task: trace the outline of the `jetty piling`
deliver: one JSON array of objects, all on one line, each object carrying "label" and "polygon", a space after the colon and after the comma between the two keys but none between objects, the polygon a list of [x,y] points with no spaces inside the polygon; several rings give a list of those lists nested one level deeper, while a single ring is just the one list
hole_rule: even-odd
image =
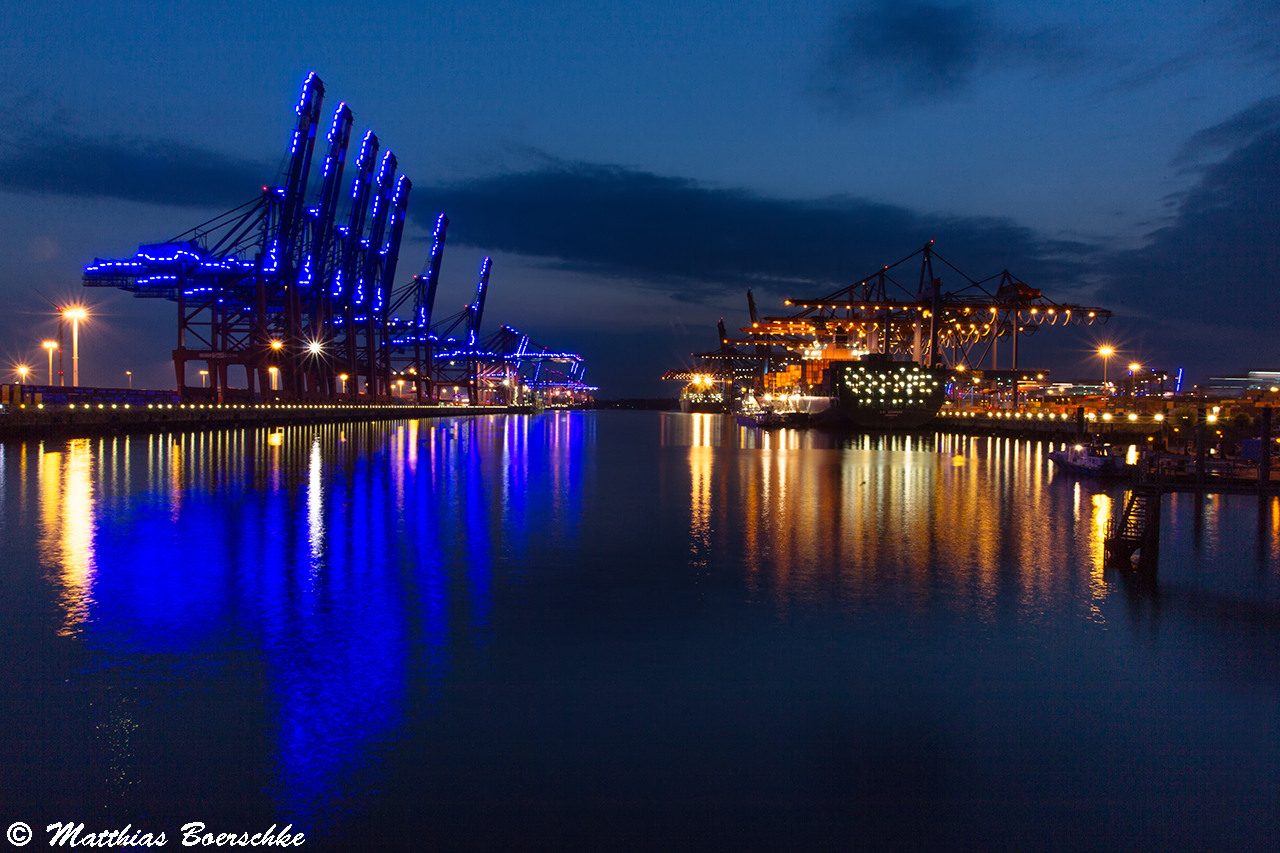
[{"label": "jetty piling", "polygon": [[1270,469],[1272,430],[1272,407],[1268,406],[1261,409],[1260,426],[1260,445],[1258,475],[1259,487],[1265,487],[1270,484]]}]

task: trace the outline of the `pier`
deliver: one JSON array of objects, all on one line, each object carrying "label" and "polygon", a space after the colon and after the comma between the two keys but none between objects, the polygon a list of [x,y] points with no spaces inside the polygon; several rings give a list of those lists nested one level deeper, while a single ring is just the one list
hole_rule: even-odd
[{"label": "pier", "polygon": [[474,406],[395,404],[287,403],[216,404],[170,402],[135,405],[128,403],[71,404],[64,406],[22,405],[0,416],[0,441],[53,437],[74,437],[107,434],[189,431],[235,427],[259,427],[348,422],[366,422],[534,412],[533,406],[500,405]]}]

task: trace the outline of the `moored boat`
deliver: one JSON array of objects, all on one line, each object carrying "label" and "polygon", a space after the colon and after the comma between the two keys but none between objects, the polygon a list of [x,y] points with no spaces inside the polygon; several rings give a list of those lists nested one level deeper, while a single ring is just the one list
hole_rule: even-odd
[{"label": "moored boat", "polygon": [[1112,453],[1109,445],[1089,445],[1077,444],[1061,450],[1052,451],[1048,455],[1049,460],[1063,470],[1072,473],[1101,477],[1129,476],[1137,467],[1128,463],[1120,456]]},{"label": "moored boat", "polygon": [[729,410],[722,383],[715,382],[709,377],[699,376],[685,386],[681,393],[679,401],[681,411],[685,413],[723,413]]},{"label": "moored boat", "polygon": [[808,425],[809,417],[808,412],[790,411],[777,411],[765,409],[752,412],[738,412],[735,416],[737,423],[741,426],[752,428],[802,427]]},{"label": "moored boat", "polygon": [[739,425],[750,428],[807,427],[813,418],[830,408],[831,398],[808,396],[793,393],[775,396],[765,395],[762,402],[753,395],[744,396],[735,403],[735,418]]}]

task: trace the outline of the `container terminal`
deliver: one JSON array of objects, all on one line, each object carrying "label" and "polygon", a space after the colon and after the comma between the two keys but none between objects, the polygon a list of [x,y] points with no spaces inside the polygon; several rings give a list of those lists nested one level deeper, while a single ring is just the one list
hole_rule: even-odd
[{"label": "container terminal", "polygon": [[488,256],[481,262],[473,299],[454,315],[439,316],[436,297],[449,219],[443,212],[435,219],[430,251],[420,273],[403,282],[396,275],[412,183],[372,130],[353,137],[354,117],[347,103],[339,103],[328,118],[323,111],[325,85],[315,73],[307,75],[294,109],[296,117],[280,185],[264,186],[241,205],[163,242],[143,243],[131,258],[97,258],[83,269],[84,287],[119,289],[138,298],[168,303],[176,318],[173,392],[81,388],[79,378],[78,330],[87,313],[82,305],[56,305],[58,338],[42,342],[49,358],[46,382],[38,384],[39,367],[19,366],[19,382],[0,391],[0,434],[51,428],[202,422],[232,423],[280,418],[376,418],[403,413],[517,410],[587,404],[597,389],[585,381],[585,361],[579,354],[547,348],[509,324],[486,336],[481,330],[493,263]]}]

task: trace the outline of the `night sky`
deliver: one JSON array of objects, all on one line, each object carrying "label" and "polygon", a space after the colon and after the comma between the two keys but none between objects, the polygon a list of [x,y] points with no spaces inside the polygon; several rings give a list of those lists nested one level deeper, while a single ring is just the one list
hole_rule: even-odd
[{"label": "night sky", "polygon": [[83,299],[93,314],[81,338],[82,383],[101,385],[172,387],[175,306],[80,285],[81,270],[96,257],[125,257],[251,199],[281,178],[302,80],[313,69],[326,84],[325,117],[343,100],[355,112],[354,138],[371,127],[415,184],[398,279],[409,279],[426,261],[430,224],[441,210],[451,218],[436,313],[452,313],[471,298],[480,257],[495,258],[484,327],[512,324],[546,346],[582,353],[601,397],[675,395],[659,375],[716,343],[715,320],[744,326],[748,286],[765,314],[784,313],[783,298],[823,296],[913,252],[926,242],[975,279],[1009,270],[1053,299],[1110,307],[1116,317],[1104,327],[1042,330],[1022,347],[1022,365],[1048,367],[1061,379],[1100,377],[1099,343],[1117,347],[1113,362],[1187,371],[1192,380],[1280,366],[1277,255],[1280,221],[1280,2],[905,3],[901,2],[668,2],[306,3],[280,9],[257,2],[94,3],[18,1],[0,7],[0,69],[5,120],[0,130],[0,369],[25,360],[44,379],[42,340],[56,333],[50,303]]}]

